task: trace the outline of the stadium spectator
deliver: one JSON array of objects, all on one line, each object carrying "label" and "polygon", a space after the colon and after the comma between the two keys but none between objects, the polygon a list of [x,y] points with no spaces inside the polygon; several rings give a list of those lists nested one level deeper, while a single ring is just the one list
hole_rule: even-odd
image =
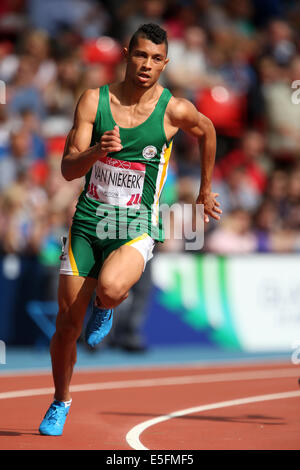
[{"label": "stadium spectator", "polygon": [[291,229],[300,230],[300,165],[298,164],[297,166],[293,167],[290,173],[288,185],[287,197],[285,209],[285,212],[283,216],[283,225]]},{"label": "stadium spectator", "polygon": [[288,67],[280,67],[270,58],[260,65],[268,69],[263,71],[262,77],[263,81],[262,89],[265,102],[266,115],[266,119],[268,127],[267,135],[269,148],[275,158],[284,161],[299,158],[300,154],[300,106],[297,106],[292,100],[292,90],[291,85],[294,80],[299,79],[300,67],[300,56],[296,56],[291,62]]},{"label": "stadium spectator", "polygon": [[80,78],[80,65],[76,57],[69,56],[59,60],[57,66],[57,77],[48,86],[45,91],[44,96],[48,114],[53,115],[59,115],[72,116],[74,109],[75,94]]},{"label": "stadium spectator", "polygon": [[185,31],[184,38],[174,38],[169,41],[169,46],[168,53],[170,60],[165,72],[166,78],[171,87],[182,87],[188,92],[194,92],[198,89],[208,84],[207,71],[207,60],[205,52],[206,40],[206,35],[204,30],[197,26],[190,26]]},{"label": "stadium spectator", "polygon": [[28,171],[31,166],[35,156],[31,152],[31,142],[30,135],[26,129],[21,129],[16,131],[12,132],[10,139],[10,148],[6,156],[3,156],[0,162],[0,191],[7,188],[15,182],[19,174],[23,172]]},{"label": "stadium spectator", "polygon": [[257,243],[255,235],[251,228],[251,214],[244,209],[236,208],[224,217],[220,227],[216,228],[207,238],[206,247],[209,251],[218,254],[243,254],[256,252],[257,247]]},{"label": "stadium spectator", "polygon": [[260,132],[250,130],[246,132],[242,138],[240,147],[231,151],[228,155],[224,156],[217,164],[215,168],[215,179],[226,181],[231,171],[236,167],[243,166],[250,186],[257,192],[262,195],[266,187],[267,179],[267,174],[271,171],[271,166],[268,158],[265,153],[265,138]]},{"label": "stadium spectator", "polygon": [[38,70],[38,64],[35,58],[28,55],[24,55],[20,57],[17,71],[11,82],[7,88],[7,96],[8,100],[7,102],[9,109],[13,114],[17,114],[26,109],[32,109],[40,118],[44,118],[45,114],[45,108],[42,95],[35,83],[35,77]]},{"label": "stadium spectator", "polygon": [[247,172],[245,165],[241,164],[231,168],[227,175],[226,180],[215,182],[213,186],[215,192],[219,193],[219,197],[222,202],[222,209],[224,214],[240,207],[251,212],[257,209],[258,206],[261,201],[261,196],[259,192],[251,183],[251,178]]},{"label": "stadium spectator", "polygon": [[56,65],[55,61],[51,58],[50,42],[49,37],[45,31],[34,30],[27,33],[22,40],[22,50],[23,54],[27,55],[36,61],[36,73],[33,82],[38,89],[43,90],[51,81],[55,79],[56,73]]},{"label": "stadium spectator", "polygon": [[148,23],[156,23],[161,24],[163,19],[163,15],[166,10],[167,6],[166,0],[142,0],[138,2],[132,0],[128,2],[124,2],[120,9],[120,16],[122,19],[122,39],[126,45],[128,39],[138,28],[141,24]]}]

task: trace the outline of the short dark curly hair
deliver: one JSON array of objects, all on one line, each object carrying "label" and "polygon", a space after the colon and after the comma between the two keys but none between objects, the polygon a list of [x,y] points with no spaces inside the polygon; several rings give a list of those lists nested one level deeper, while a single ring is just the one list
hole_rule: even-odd
[{"label": "short dark curly hair", "polygon": [[130,40],[128,48],[129,52],[136,46],[138,38],[144,38],[149,40],[156,44],[160,44],[164,43],[166,48],[166,54],[168,51],[168,43],[167,34],[165,30],[158,25],[153,23],[148,23],[150,24],[145,24],[141,25],[138,29],[133,35]]}]

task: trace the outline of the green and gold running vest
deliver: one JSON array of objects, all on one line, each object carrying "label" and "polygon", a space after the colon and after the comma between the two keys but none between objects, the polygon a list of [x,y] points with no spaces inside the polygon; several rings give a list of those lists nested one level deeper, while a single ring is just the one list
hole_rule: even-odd
[{"label": "green and gold running vest", "polygon": [[[85,187],[79,198],[73,220],[73,224],[79,225],[90,234],[95,234],[95,228],[99,222],[106,220],[108,231],[119,233],[120,222],[118,218],[120,213],[124,229],[124,213],[127,225],[139,220],[141,233],[146,232],[156,240],[164,242],[164,234],[159,213],[159,200],[167,175],[167,169],[172,147],[172,140],[168,143],[164,129],[164,116],[167,105],[172,95],[168,89],[164,89],[151,115],[141,124],[132,128],[123,128],[119,126],[122,147],[122,151],[110,153],[96,161],[85,177]],[[112,130],[116,124],[111,113],[109,95],[109,88],[107,85],[100,87],[98,107],[91,140],[91,147],[99,142],[102,135],[105,131]]]}]

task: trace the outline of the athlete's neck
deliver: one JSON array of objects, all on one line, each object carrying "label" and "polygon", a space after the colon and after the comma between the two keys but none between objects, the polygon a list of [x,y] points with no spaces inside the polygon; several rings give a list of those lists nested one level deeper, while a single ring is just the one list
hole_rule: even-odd
[{"label": "athlete's neck", "polygon": [[157,82],[150,87],[146,89],[135,86],[127,79],[125,77],[125,80],[119,84],[120,100],[123,105],[128,106],[136,104],[150,101],[156,97],[158,97],[160,94],[159,90],[160,86]]}]

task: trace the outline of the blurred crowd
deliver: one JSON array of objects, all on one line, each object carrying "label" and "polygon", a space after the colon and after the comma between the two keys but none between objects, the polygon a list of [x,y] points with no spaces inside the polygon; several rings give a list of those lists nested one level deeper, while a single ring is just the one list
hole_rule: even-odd
[{"label": "blurred crowd", "polygon": [[[199,110],[213,121],[217,132],[217,150],[213,189],[218,194],[223,212],[221,223],[212,221],[206,227],[204,251],[221,254],[264,252],[287,253],[300,251],[300,106],[295,99],[297,91],[296,80],[300,80],[300,5],[298,1],[270,0],[129,0],[125,2],[118,0],[2,0],[0,8],[0,69],[1,91],[0,117],[0,254],[13,253],[38,256],[45,266],[58,266],[60,250],[60,238],[67,233],[78,196],[83,186],[82,179],[67,183],[61,176],[60,164],[66,136],[71,127],[76,101],[86,88],[95,88],[123,77],[122,48],[140,24],[152,22],[158,23],[168,31],[170,61],[160,81],[175,95],[190,99]],[[186,204],[194,202],[199,192],[200,172],[200,152],[196,141],[180,131],[176,138],[167,180],[161,202]],[[184,250],[184,241],[168,240],[159,248],[164,251]]]}]

